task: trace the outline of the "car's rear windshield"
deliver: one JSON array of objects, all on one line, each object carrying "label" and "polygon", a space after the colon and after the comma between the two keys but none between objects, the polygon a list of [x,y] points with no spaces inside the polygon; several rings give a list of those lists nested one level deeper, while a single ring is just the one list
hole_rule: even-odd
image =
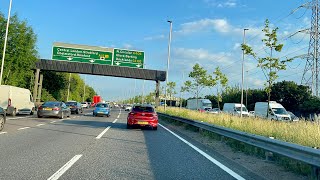
[{"label": "car's rear windshield", "polygon": [[60,106],[60,102],[46,102],[42,105],[44,106],[51,107]]},{"label": "car's rear windshield", "polygon": [[77,102],[66,102],[66,105],[77,105]]},{"label": "car's rear windshield", "polygon": [[107,108],[108,106],[108,104],[97,104],[96,107],[103,108]]},{"label": "car's rear windshield", "polygon": [[132,111],[139,112],[154,112],[154,108],[149,106],[134,106],[132,110]]}]

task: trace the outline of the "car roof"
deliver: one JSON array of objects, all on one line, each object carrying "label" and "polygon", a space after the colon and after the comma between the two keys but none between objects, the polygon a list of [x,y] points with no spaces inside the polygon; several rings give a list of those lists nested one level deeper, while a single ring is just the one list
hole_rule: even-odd
[{"label": "car roof", "polygon": [[148,104],[135,104],[134,107],[136,106],[147,107],[154,107],[152,105]]}]

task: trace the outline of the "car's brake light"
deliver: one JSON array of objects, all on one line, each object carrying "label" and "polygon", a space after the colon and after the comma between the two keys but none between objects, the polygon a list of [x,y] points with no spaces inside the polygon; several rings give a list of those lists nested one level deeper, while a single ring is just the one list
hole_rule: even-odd
[{"label": "car's brake light", "polygon": [[43,108],[44,107],[40,106],[39,105],[38,110],[42,110]]},{"label": "car's brake light", "polygon": [[131,112],[130,111],[129,115],[135,115],[137,113]]},{"label": "car's brake light", "polygon": [[151,114],[155,117],[157,117],[157,113],[155,113]]},{"label": "car's brake light", "polygon": [[51,108],[53,109],[51,110],[58,111],[61,109],[57,107],[53,108]]}]

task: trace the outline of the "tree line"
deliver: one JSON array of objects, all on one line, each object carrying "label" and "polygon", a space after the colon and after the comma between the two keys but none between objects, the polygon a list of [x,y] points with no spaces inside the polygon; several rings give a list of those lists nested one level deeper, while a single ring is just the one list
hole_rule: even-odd
[{"label": "tree line", "polygon": [[[28,89],[32,91],[34,83],[34,72],[31,68],[34,67],[35,62],[39,60],[39,55],[36,44],[37,40],[37,36],[34,32],[31,26],[29,26],[25,20],[19,20],[17,13],[10,18],[10,22],[7,43],[2,84],[5,85],[10,85]],[[67,99],[67,93],[69,82],[69,73],[64,73],[44,71],[42,72],[44,76],[41,101],[46,101],[51,100],[66,101]],[[84,96],[83,91],[85,83],[78,74],[72,74],[71,79],[69,100],[83,101],[83,96],[85,101],[91,101],[94,94],[96,94],[95,90],[86,84],[86,92]],[[7,20],[4,15],[0,12],[0,49],[1,47],[0,55],[2,58],[6,24]]]}]

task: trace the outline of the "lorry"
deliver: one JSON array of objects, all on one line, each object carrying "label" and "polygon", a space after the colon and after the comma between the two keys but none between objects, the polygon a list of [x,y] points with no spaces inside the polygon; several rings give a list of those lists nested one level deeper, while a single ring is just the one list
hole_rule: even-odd
[{"label": "lorry", "polygon": [[6,114],[14,116],[17,114],[28,114],[33,115],[35,111],[35,104],[32,97],[30,90],[23,88],[13,86],[5,85],[0,85],[0,107],[2,107],[6,112]]},{"label": "lorry", "polygon": [[93,98],[93,102],[91,106],[95,106],[95,104],[102,102],[102,100],[101,96],[97,95],[94,95]]},{"label": "lorry", "polygon": [[275,101],[270,101],[269,104],[269,108],[268,106],[268,102],[256,102],[255,105],[255,117],[265,118],[270,120],[287,121],[291,121],[291,117],[284,107],[279,103],[278,103]]},{"label": "lorry", "polygon": [[224,103],[223,110],[223,112],[234,115],[236,115],[240,116],[241,112],[241,106],[242,108],[242,116],[245,117],[249,117],[249,113],[245,105],[243,103],[242,105],[239,103]]},{"label": "lorry", "polygon": [[188,109],[195,110],[202,110],[206,111],[210,109],[212,109],[212,104],[210,100],[208,99],[189,99],[187,100],[187,104],[186,108]]}]

